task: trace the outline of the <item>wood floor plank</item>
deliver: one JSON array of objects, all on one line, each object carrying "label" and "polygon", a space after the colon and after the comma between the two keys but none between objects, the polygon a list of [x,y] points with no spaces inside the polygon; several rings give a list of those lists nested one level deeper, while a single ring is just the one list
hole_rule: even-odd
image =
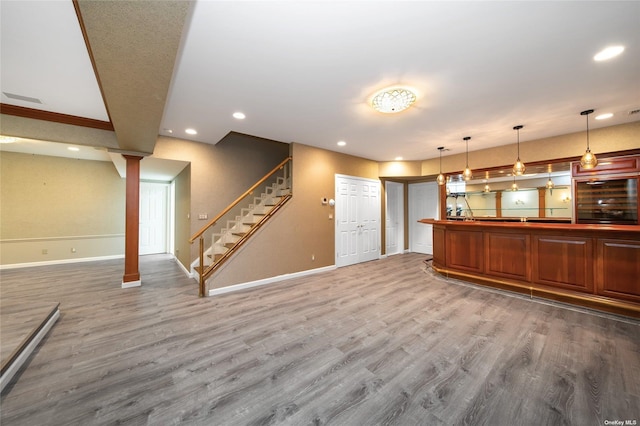
[{"label": "wood floor plank", "polygon": [[436,425],[440,424],[603,425],[605,420],[640,419],[640,322],[491,290],[434,275],[425,267],[423,255],[405,254],[248,290],[207,298],[197,298],[197,283],[184,275],[173,259],[166,256],[141,256],[142,288],[120,289],[121,260],[94,262],[0,271],[0,297],[60,301],[61,317],[24,368],[2,393],[0,423],[10,425],[95,425],[112,424],[145,425],[199,424],[208,425]]}]

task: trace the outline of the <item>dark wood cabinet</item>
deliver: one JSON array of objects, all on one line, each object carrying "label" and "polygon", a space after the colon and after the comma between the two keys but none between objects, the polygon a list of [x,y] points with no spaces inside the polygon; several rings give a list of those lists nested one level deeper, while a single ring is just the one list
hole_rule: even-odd
[{"label": "dark wood cabinet", "polygon": [[576,237],[560,235],[533,235],[533,242],[534,252],[532,257],[533,269],[533,282],[540,284],[549,285],[578,291],[593,292],[593,269],[591,265],[593,258],[593,243],[590,237]]},{"label": "dark wood cabinet", "polygon": [[640,303],[640,241],[628,239],[603,239],[597,240],[597,293],[609,297],[627,299]]},{"label": "dark wood cabinet", "polygon": [[531,269],[529,265],[529,260],[531,247],[529,235],[518,233],[496,232],[494,233],[485,233],[485,270],[487,274],[508,278],[526,280],[530,280]]},{"label": "dark wood cabinet", "polygon": [[482,242],[483,236],[483,232],[462,230],[453,230],[447,233],[446,256],[446,262],[447,266],[467,271],[477,272],[481,272],[483,268],[483,246]]}]

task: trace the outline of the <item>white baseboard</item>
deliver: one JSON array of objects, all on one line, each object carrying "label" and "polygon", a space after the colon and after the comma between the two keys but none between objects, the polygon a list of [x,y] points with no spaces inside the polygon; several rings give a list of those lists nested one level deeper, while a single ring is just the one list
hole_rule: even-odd
[{"label": "white baseboard", "polygon": [[189,278],[194,278],[194,274],[186,268],[184,266],[177,258],[177,257],[174,256],[174,259],[176,263],[181,269]]},{"label": "white baseboard", "polygon": [[8,269],[32,267],[53,265],[73,263],[96,261],[104,260],[123,259],[125,255],[114,255],[82,258],[64,259],[48,261],[35,262],[12,264],[0,265],[0,270]]},{"label": "white baseboard", "polygon": [[60,317],[60,313],[59,309],[56,309],[55,313],[51,316],[25,348],[0,378],[0,392],[7,385],[15,374],[27,360],[42,339],[48,332],[58,319]]},{"label": "white baseboard", "polygon": [[265,285],[273,283],[320,273],[331,271],[336,269],[335,265],[288,274],[281,275],[269,278],[243,283],[220,288],[210,289],[208,295],[211,296],[218,295],[237,291]]},{"label": "white baseboard", "polygon": [[121,287],[122,288],[124,289],[125,288],[140,287],[141,285],[141,280],[135,280],[137,281],[122,282]]}]

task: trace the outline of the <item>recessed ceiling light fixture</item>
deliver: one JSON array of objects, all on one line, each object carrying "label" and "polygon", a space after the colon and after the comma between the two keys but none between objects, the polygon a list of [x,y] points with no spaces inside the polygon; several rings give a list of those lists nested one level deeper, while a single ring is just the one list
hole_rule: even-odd
[{"label": "recessed ceiling light fixture", "polygon": [[343,147],[341,146],[346,146],[346,142],[344,141],[339,141],[338,140],[337,145]]},{"label": "recessed ceiling light fixture", "polygon": [[373,96],[371,103],[372,107],[376,110],[383,113],[397,113],[405,110],[411,106],[416,100],[416,95],[410,90],[400,87],[395,87],[381,90]]},{"label": "recessed ceiling light fixture", "polygon": [[70,146],[66,148],[71,151],[78,152],[80,149],[78,147],[74,147]]},{"label": "recessed ceiling light fixture", "polygon": [[240,112],[236,112],[232,114],[235,119],[241,120],[246,118],[246,115],[244,113]]},{"label": "recessed ceiling light fixture", "polygon": [[188,128],[185,130],[185,134],[186,133],[190,135],[196,135],[197,133],[196,129]]},{"label": "recessed ceiling light fixture", "polygon": [[395,157],[395,161],[402,161],[403,159],[404,158],[400,156],[396,156],[398,157]]},{"label": "recessed ceiling light fixture", "polygon": [[621,54],[624,50],[624,46],[610,46],[597,53],[593,58],[596,61],[604,61],[615,57]]},{"label": "recessed ceiling light fixture", "polygon": [[613,117],[613,113],[604,113],[595,117],[596,120],[602,120],[607,119]]}]

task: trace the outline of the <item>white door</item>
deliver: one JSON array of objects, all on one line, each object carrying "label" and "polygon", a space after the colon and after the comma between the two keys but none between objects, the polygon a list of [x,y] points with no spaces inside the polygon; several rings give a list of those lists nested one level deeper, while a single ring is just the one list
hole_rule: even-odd
[{"label": "white door", "polygon": [[426,254],[433,254],[433,246],[432,225],[416,222],[420,219],[427,218],[438,218],[438,186],[436,182],[428,182],[426,183],[409,184],[409,242],[411,251]]},{"label": "white door", "polygon": [[167,223],[168,189],[168,185],[155,183],[141,182],[140,187],[139,233],[139,255],[162,253],[167,253]]},{"label": "white door", "polygon": [[380,236],[380,190],[379,181],[361,178],[340,175],[336,175],[336,201],[335,210],[336,232],[336,266],[345,266],[379,258]]},{"label": "white door", "polygon": [[390,255],[402,253],[404,249],[404,184],[395,182],[386,182],[385,186],[386,202],[385,238],[386,244],[386,255]]}]

